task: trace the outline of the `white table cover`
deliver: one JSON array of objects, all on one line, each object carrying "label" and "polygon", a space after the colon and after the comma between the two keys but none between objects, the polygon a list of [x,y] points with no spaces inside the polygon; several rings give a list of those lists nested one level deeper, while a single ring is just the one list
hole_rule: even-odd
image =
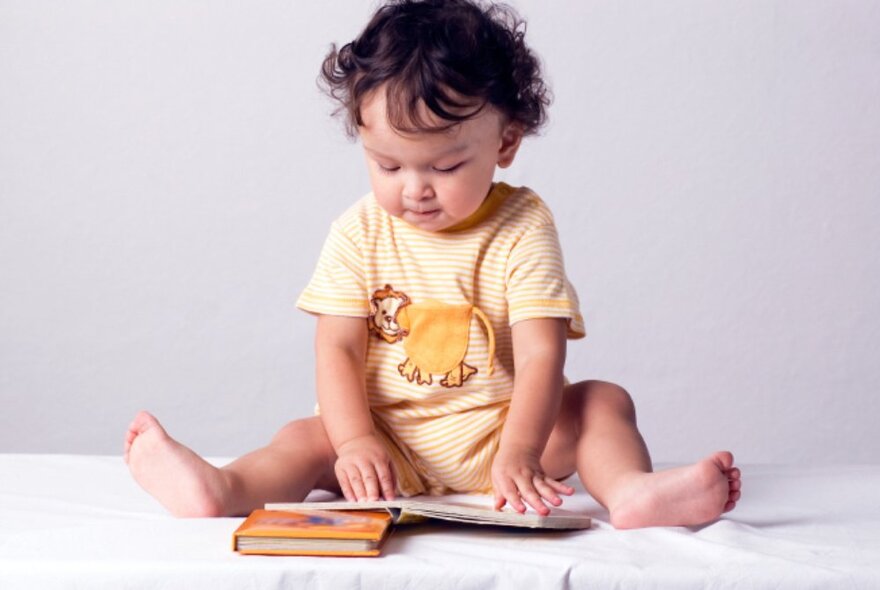
[{"label": "white table cover", "polygon": [[880,466],[743,466],[744,496],[737,509],[717,522],[698,528],[676,527],[617,532],[608,523],[606,513],[582,491],[566,501],[565,508],[587,511],[594,519],[593,529],[577,532],[551,533],[433,524],[396,529],[380,558],[245,557],[231,551],[231,534],[242,518],[174,519],[132,481],[121,458],[101,456],[0,454],[0,589],[108,588],[211,589],[339,588],[350,589],[467,589],[518,588],[541,589],[621,588],[880,588]]}]

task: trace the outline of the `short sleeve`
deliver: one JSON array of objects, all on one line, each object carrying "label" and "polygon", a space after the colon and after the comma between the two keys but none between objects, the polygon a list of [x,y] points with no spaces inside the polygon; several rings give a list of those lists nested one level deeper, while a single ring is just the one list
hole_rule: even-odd
[{"label": "short sleeve", "polygon": [[297,301],[297,307],[311,313],[326,315],[365,317],[369,315],[369,303],[366,294],[366,283],[363,270],[363,257],[359,248],[342,230],[338,223],[334,223],[322,249],[315,271],[309,283]]},{"label": "short sleeve", "polygon": [[563,258],[556,228],[552,223],[545,223],[529,230],[519,239],[510,252],[505,276],[509,319],[510,325],[526,319],[555,318],[568,318],[568,337],[572,339],[583,338],[585,331],[577,294],[565,275]]}]

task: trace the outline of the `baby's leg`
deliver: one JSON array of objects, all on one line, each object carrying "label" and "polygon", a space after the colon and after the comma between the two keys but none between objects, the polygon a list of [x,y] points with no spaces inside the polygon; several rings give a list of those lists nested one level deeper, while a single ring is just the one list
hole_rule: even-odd
[{"label": "baby's leg", "polygon": [[311,418],[291,422],[278,433],[269,445],[244,456],[221,468],[214,467],[190,449],[170,437],[157,420],[147,412],[139,412],[129,427],[125,443],[125,459],[135,480],[174,515],[195,517],[244,515],[270,501],[300,501],[315,487],[334,489],[336,482],[333,472],[334,453],[319,418]]},{"label": "baby's leg", "polygon": [[592,381],[575,384],[567,388],[560,417],[548,443],[542,462],[550,477],[561,477],[576,469],[587,490],[609,510],[612,524],[618,528],[635,528],[649,526],[697,525],[712,521],[733,508],[740,495],[740,471],[733,467],[733,456],[727,452],[715,453],[694,464],[654,473],[647,448],[636,426],[635,410],[630,397],[624,390],[614,384]]}]

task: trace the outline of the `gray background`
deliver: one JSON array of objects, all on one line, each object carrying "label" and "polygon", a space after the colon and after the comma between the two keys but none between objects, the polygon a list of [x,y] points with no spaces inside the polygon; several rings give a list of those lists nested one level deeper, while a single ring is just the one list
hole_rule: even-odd
[{"label": "gray background", "polygon": [[[359,145],[348,141],[314,81],[329,42],[350,40],[364,25],[374,5],[365,1],[299,2],[126,1],[115,2],[0,0],[0,452],[119,453],[126,424],[139,408],[151,409],[179,439],[206,455],[237,455],[264,443],[288,419],[312,414],[314,319],[294,308],[295,298],[308,280],[330,221],[369,188]],[[617,381],[632,392],[655,460],[689,461],[718,448],[731,448],[742,462],[877,462],[880,312],[880,3],[818,0],[564,2],[513,1],[529,22],[528,38],[543,60],[556,98],[544,136],[527,140],[514,167],[498,178],[536,188],[555,210],[571,279],[580,292],[590,336],[570,346],[568,375]]]}]

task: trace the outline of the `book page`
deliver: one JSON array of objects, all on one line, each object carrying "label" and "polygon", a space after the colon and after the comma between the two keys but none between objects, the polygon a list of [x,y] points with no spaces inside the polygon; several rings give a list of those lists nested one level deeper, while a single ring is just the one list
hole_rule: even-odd
[{"label": "book page", "polygon": [[420,517],[440,519],[466,523],[537,528],[568,529],[590,528],[591,520],[588,515],[570,512],[559,508],[552,508],[549,516],[542,516],[529,507],[524,514],[518,513],[508,506],[500,511],[494,510],[494,497],[487,495],[454,494],[442,496],[416,496],[388,501],[347,502],[343,500],[296,503],[281,503],[267,504],[267,509],[284,510],[367,510],[385,509],[389,511],[398,523],[418,521]]}]

